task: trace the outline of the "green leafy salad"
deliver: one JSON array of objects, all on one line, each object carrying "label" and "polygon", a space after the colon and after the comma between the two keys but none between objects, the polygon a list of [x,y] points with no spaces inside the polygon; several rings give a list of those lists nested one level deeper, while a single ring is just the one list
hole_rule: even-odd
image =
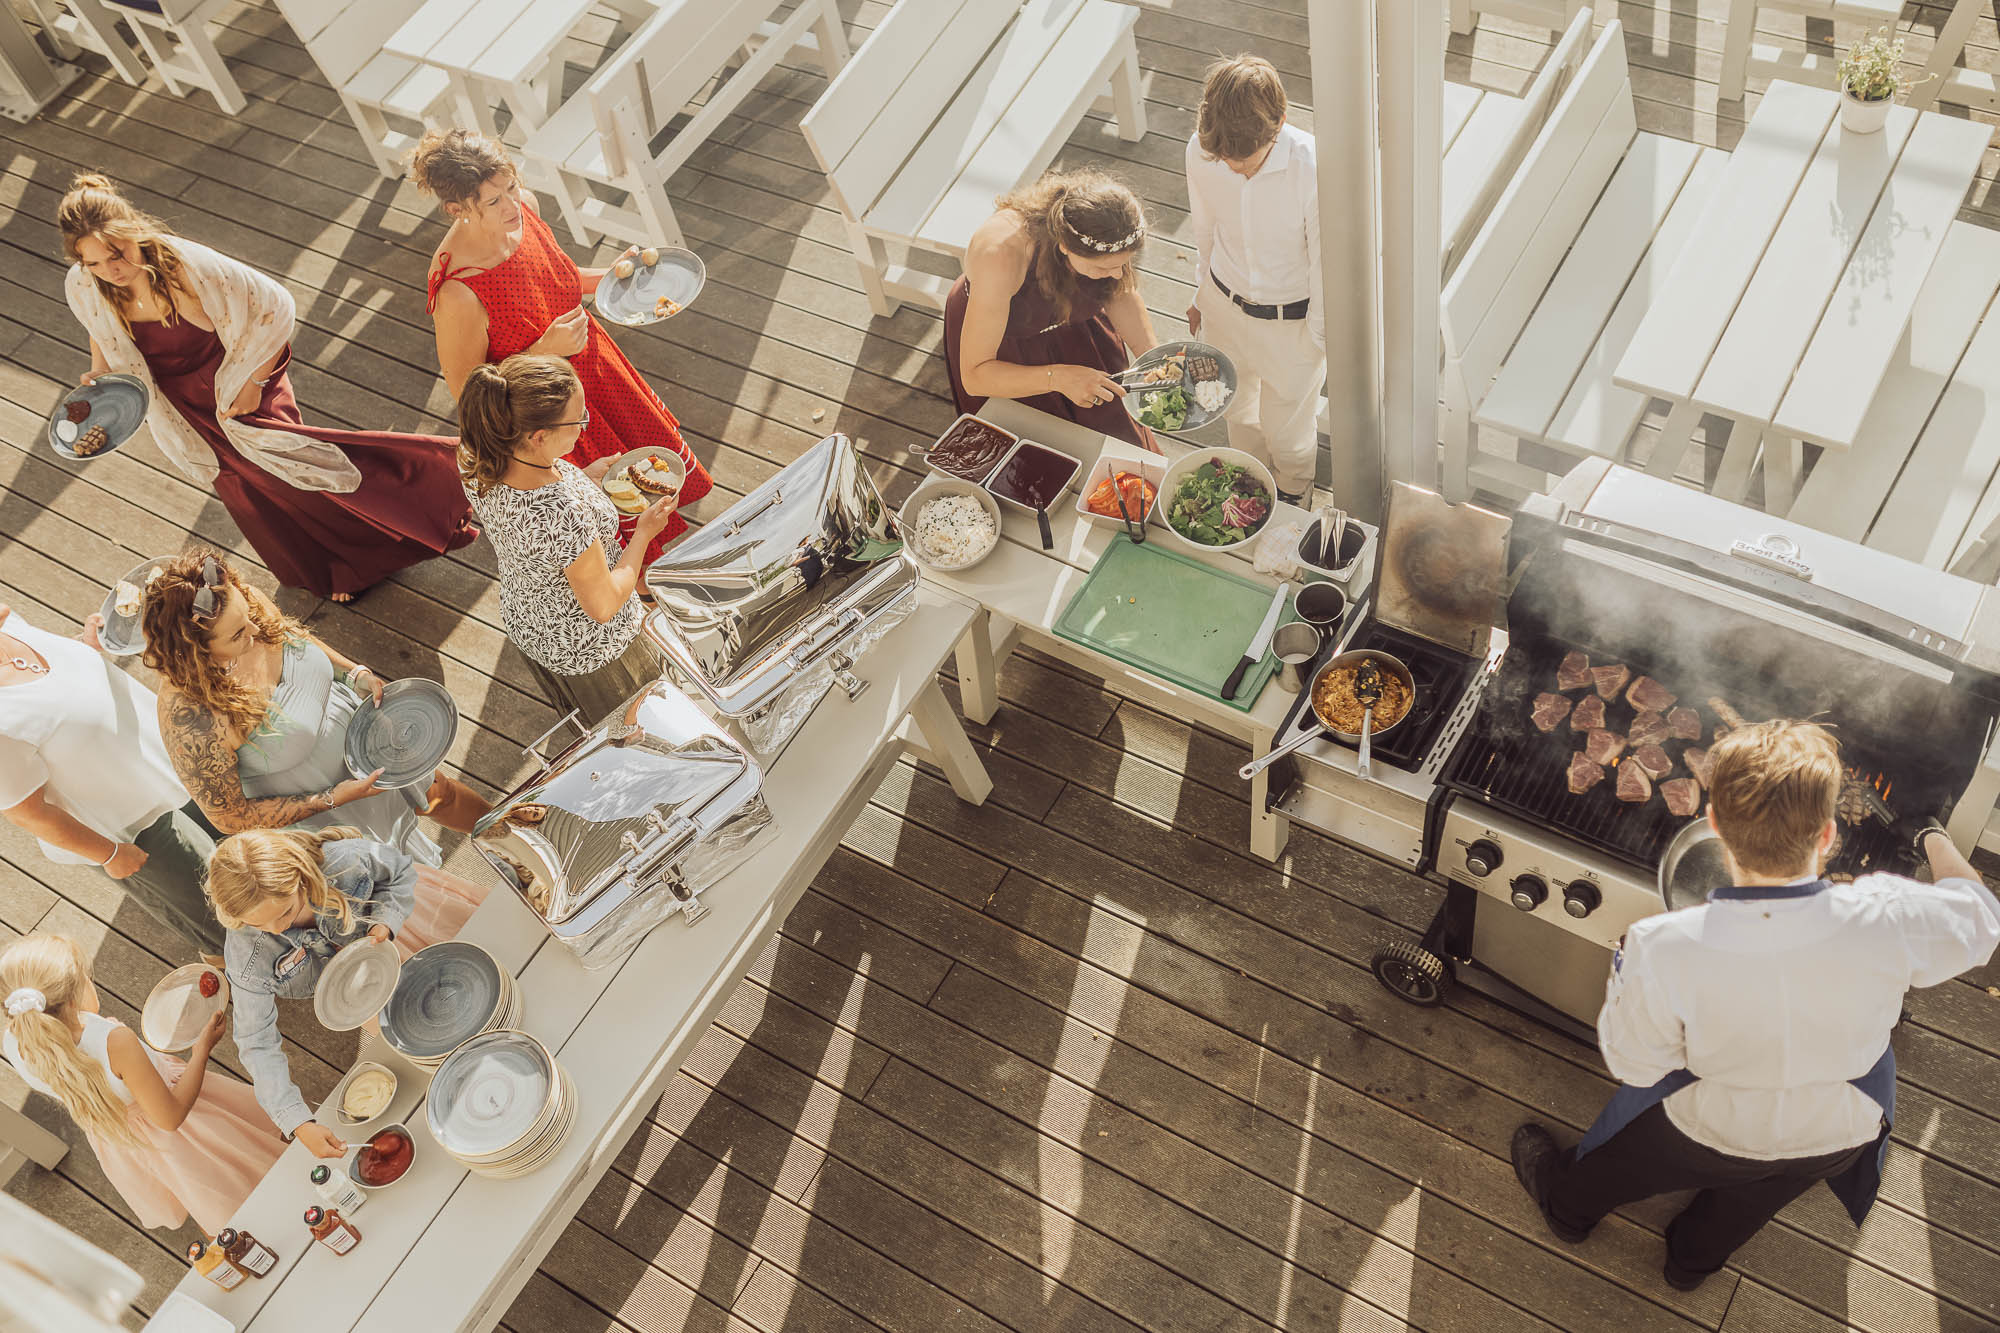
[{"label": "green leafy salad", "polygon": [[1144,392],[1141,408],[1137,415],[1138,421],[1150,427],[1171,432],[1180,430],[1186,423],[1190,406],[1188,396],[1182,387],[1176,386],[1167,389]]},{"label": "green leafy salad", "polygon": [[1210,546],[1229,546],[1256,534],[1271,513],[1272,495],[1263,481],[1248,469],[1214,457],[1183,476],[1166,515],[1174,530],[1191,541]]}]

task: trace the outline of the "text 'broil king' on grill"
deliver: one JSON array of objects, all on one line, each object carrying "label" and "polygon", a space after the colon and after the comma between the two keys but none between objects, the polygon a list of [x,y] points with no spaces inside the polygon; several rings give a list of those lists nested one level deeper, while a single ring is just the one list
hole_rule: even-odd
[{"label": "text 'broil king' on grill", "polygon": [[1831,876],[1914,869],[1889,827],[1894,818],[1941,817],[1962,849],[1973,846],[2000,796],[2000,592],[1595,459],[1522,506],[1507,537],[1506,649],[1485,672],[1473,717],[1441,768],[1425,831],[1429,863],[1447,880],[1447,898],[1419,946],[1397,945],[1376,958],[1377,977],[1407,999],[1435,1004],[1454,979],[1502,979],[1502,999],[1524,994],[1584,1024],[1601,1008],[1612,951],[1631,921],[1663,910],[1656,867],[1676,832],[1706,812],[1706,748],[1729,726],[1770,718],[1812,718],[1832,726],[1849,773]]}]

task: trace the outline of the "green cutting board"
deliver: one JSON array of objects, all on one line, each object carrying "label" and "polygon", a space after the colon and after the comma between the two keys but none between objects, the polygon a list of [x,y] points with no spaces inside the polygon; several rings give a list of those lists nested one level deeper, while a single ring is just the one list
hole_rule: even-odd
[{"label": "green cutting board", "polygon": [[1247,712],[1278,666],[1269,651],[1246,675],[1233,700],[1222,700],[1219,693],[1265,616],[1276,589],[1247,577],[1219,570],[1150,540],[1138,545],[1121,537],[1108,547],[1052,627],[1058,636]]}]

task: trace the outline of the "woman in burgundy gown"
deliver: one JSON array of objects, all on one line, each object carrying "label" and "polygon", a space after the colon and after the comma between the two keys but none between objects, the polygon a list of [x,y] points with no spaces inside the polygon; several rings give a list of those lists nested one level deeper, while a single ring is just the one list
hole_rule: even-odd
[{"label": "woman in burgundy gown", "polygon": [[989,397],[1008,398],[1156,451],[1151,432],[1132,418],[1120,400],[1126,392],[1111,376],[1129,366],[1132,354],[1158,345],[1136,283],[1135,264],[1147,230],[1138,199],[1127,188],[1097,171],[1050,174],[998,200],[998,212],[975,231],[967,250],[964,273],[949,292],[945,313],[945,350],[955,400],[960,412],[976,412]]},{"label": "woman in burgundy gown", "polygon": [[[684,441],[675,417],[580,300],[594,291],[607,269],[579,269],[556,241],[500,145],[463,129],[428,133],[412,156],[411,174],[419,189],[438,198],[453,224],[438,248],[428,285],[442,374],[455,399],[474,367],[521,353],[563,356],[577,373],[591,418],[566,460],[578,467],[642,446],[660,446],[679,454],[687,470],[672,520],[646,550],[648,563],[688,527],[681,511],[712,490],[712,479]],[[626,515],[619,526],[622,539],[631,539],[634,519]]]},{"label": "woman in burgundy gown", "polygon": [[320,428],[303,423],[288,378],[293,313],[290,297],[280,285],[233,260],[177,236],[130,204],[103,176],[81,175],[59,205],[58,225],[73,264],[65,284],[70,305],[91,336],[92,364],[84,383],[109,370],[137,374],[152,390],[148,422],[163,452],[195,481],[212,486],[253,548],[281,583],[342,602],[403,567],[467,544],[478,535],[456,471],[454,440],[444,437]]}]

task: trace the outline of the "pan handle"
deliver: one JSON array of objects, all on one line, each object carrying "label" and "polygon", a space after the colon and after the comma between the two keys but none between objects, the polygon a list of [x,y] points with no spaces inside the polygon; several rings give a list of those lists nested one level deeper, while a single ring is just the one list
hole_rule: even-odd
[{"label": "pan handle", "polygon": [[1239,768],[1239,777],[1249,781],[1279,759],[1301,748],[1312,740],[1322,737],[1326,730],[1320,726],[1313,726],[1275,749]]}]

